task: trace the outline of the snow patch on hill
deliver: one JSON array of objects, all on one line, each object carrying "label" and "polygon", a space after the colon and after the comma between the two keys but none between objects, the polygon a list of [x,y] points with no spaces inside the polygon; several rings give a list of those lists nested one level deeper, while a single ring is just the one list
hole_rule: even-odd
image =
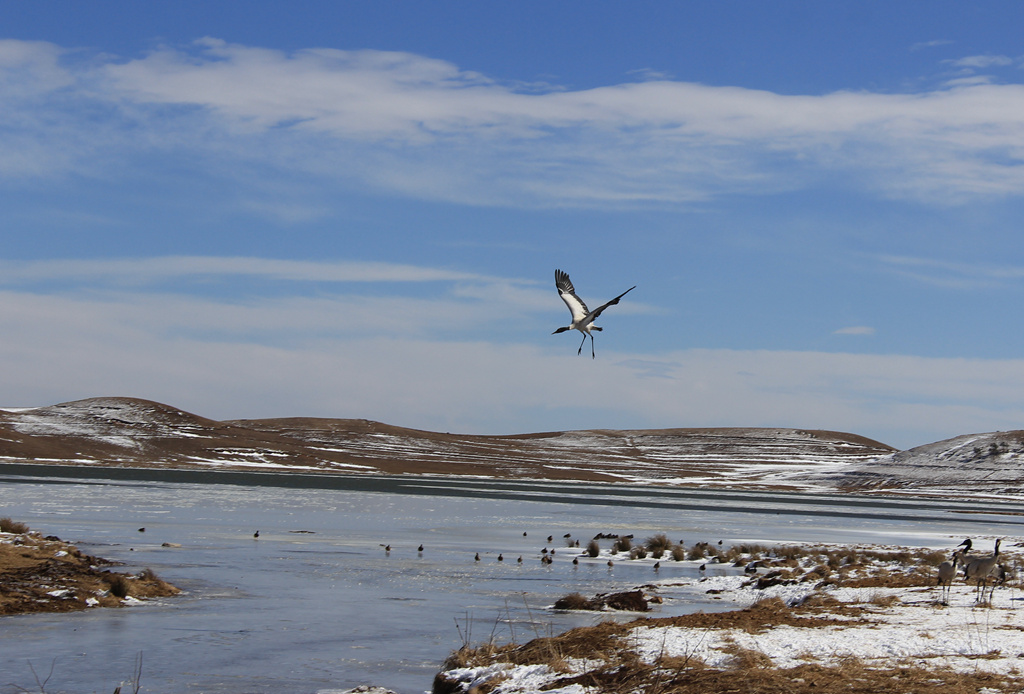
[{"label": "snow patch on hill", "polygon": [[953,494],[959,493],[990,494],[1024,496],[1024,430],[964,435],[898,452],[894,452],[846,469],[830,479],[841,488],[866,490],[879,489],[920,493]]}]

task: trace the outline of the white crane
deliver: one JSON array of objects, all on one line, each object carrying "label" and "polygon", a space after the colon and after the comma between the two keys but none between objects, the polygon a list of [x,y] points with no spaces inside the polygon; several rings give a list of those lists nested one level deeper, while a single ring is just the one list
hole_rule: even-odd
[{"label": "white crane", "polygon": [[556,268],[555,275],[555,284],[560,296],[570,310],[572,321],[570,325],[558,328],[551,334],[556,334],[575,329],[583,333],[583,339],[578,351],[579,356],[582,352],[582,348],[589,335],[592,345],[592,358],[596,358],[594,351],[592,330],[601,331],[601,328],[593,324],[596,319],[607,307],[617,304],[621,298],[635,287],[635,285],[591,312],[586,305],[576,294],[568,274]]}]

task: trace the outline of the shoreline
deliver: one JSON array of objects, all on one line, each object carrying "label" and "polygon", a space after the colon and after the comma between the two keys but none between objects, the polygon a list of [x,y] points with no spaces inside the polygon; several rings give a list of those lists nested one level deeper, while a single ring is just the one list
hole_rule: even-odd
[{"label": "shoreline", "polygon": [[14,615],[79,611],[97,607],[119,607],[137,604],[149,599],[177,595],[181,590],[161,579],[148,569],[136,574],[121,573],[109,570],[117,563],[83,553],[77,547],[54,536],[45,537],[26,528],[24,532],[0,532],[0,617]]},{"label": "shoreline", "polygon": [[[1024,683],[1024,587],[1015,571],[1022,563],[1017,549],[1005,555],[1006,565],[1014,567],[1015,577],[997,589],[990,604],[975,603],[974,587],[957,580],[950,590],[949,605],[942,605],[933,565],[944,553],[920,549],[874,546],[847,548],[820,546],[795,561],[786,548],[776,548],[779,569],[770,568],[761,576],[724,576],[679,582],[670,580],[644,586],[646,593],[683,585],[696,592],[710,593],[736,607],[730,611],[637,619],[626,623],[607,622],[520,644],[466,646],[453,654],[434,680],[433,694],[465,694],[471,692],[514,694],[644,691],[722,693],[736,691],[739,684],[751,692],[911,692],[938,685],[951,692],[1017,692]],[[854,560],[837,559],[841,550]]]}]

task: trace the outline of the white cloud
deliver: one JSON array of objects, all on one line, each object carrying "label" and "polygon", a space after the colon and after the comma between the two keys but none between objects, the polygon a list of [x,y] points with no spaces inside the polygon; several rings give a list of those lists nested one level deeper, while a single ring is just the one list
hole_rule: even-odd
[{"label": "white cloud", "polygon": [[[944,359],[905,356],[696,349],[626,353],[599,348],[597,361],[579,357],[563,343],[539,347],[511,338],[504,328],[509,321],[505,303],[475,305],[444,297],[412,303],[400,298],[304,297],[251,300],[243,304],[171,295],[112,294],[38,295],[9,291],[0,296],[0,323],[6,327],[0,360],[15,367],[5,373],[4,406],[39,405],[97,395],[130,395],[162,401],[214,418],[307,415],[368,418],[427,429],[485,433],[506,433],[593,427],[785,426],[849,431],[905,447],[971,432],[1019,428],[1024,420],[1019,394],[1024,388],[1024,360]],[[397,326],[387,318],[397,315],[408,321]]]},{"label": "white cloud", "polygon": [[974,56],[969,56],[957,59],[942,61],[955,67],[976,68],[999,67],[1013,65],[1015,61],[1011,58],[1007,56],[997,55],[978,55]]},{"label": "white cloud", "polygon": [[74,84],[74,77],[59,64],[63,51],[55,45],[46,42],[9,40],[0,39],[0,82],[6,98],[45,94]]},{"label": "white cloud", "polygon": [[[53,45],[7,42],[6,76],[28,84],[36,73],[48,76],[35,96],[13,103],[0,117],[19,137],[6,138],[0,174],[38,173],[46,169],[115,173],[117,159],[148,153],[193,151],[218,162],[217,170],[251,170],[253,164],[313,174],[322,185],[365,185],[427,198],[486,204],[603,206],[655,202],[689,203],[729,192],[760,193],[798,189],[833,173],[886,197],[926,199],[947,204],[974,197],[1024,194],[1024,120],[1024,85],[968,84],[929,92],[898,94],[841,91],[823,95],[787,95],[729,86],[720,87],[660,79],[576,91],[501,83],[447,62],[408,53],[311,49],[288,53],[206,39],[189,48],[167,47],[135,60],[117,60],[104,56],[60,66]],[[285,216],[316,214],[316,208],[277,203]],[[1003,58],[962,59],[973,67]],[[28,61],[17,58],[18,48],[35,57]],[[247,166],[221,166],[232,159]]]}]

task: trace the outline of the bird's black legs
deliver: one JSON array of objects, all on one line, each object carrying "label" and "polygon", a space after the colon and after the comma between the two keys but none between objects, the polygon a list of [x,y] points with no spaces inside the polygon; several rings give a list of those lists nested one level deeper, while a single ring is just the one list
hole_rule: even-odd
[{"label": "bird's black legs", "polygon": [[592,333],[584,333],[584,337],[578,350],[578,356],[582,354],[582,349],[585,344],[586,340],[588,336],[590,337],[592,346],[592,359],[595,359],[596,357],[594,350],[594,342]]}]

